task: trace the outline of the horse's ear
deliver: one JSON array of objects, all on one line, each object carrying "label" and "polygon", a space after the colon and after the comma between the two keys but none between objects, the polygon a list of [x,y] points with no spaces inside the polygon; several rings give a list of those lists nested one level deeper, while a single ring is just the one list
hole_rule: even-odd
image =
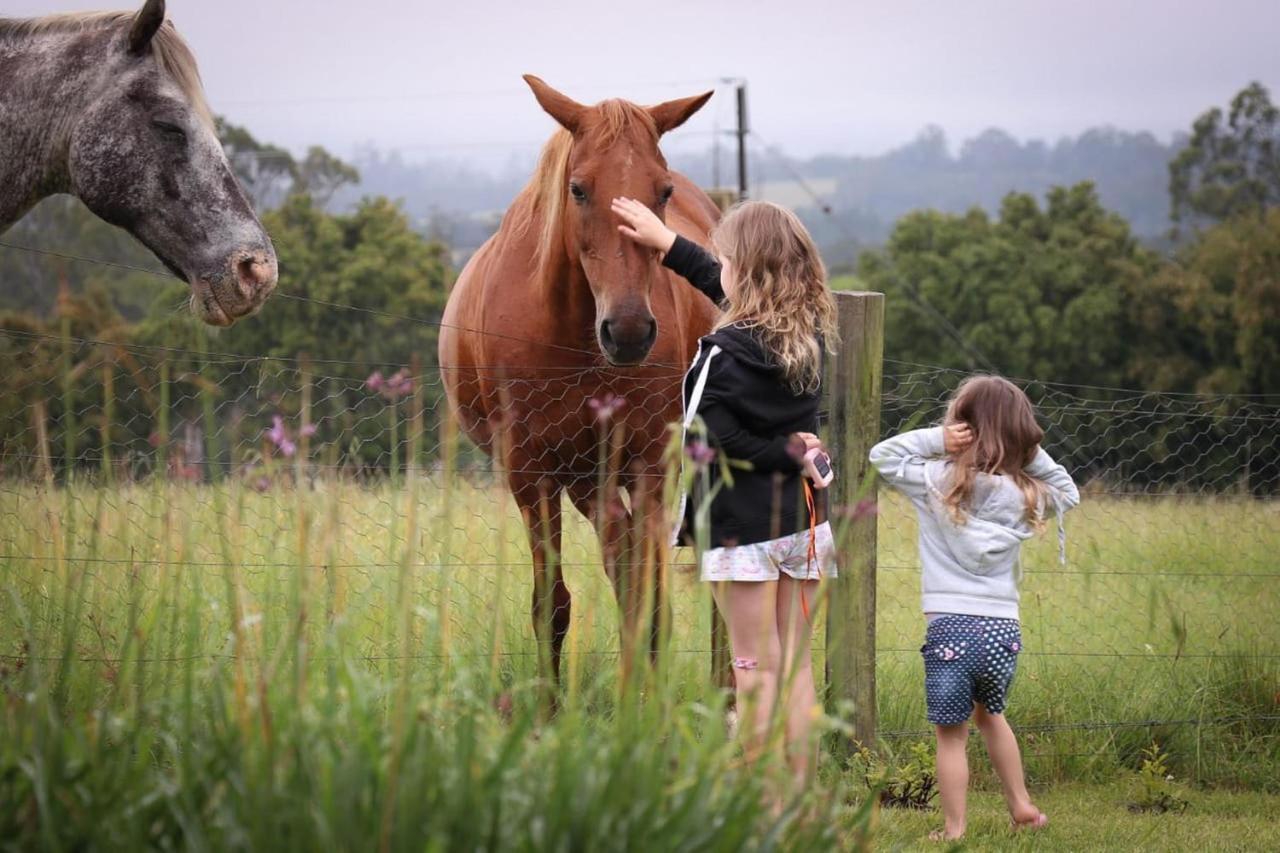
[{"label": "horse's ear", "polygon": [[648,108],[650,114],[654,120],[659,134],[663,134],[680,126],[703,106],[713,95],[715,91],[708,91],[703,94],[662,103]]},{"label": "horse's ear", "polygon": [[577,133],[583,115],[588,108],[556,90],[534,75],[527,74],[522,77],[530,87],[542,108],[570,133]]},{"label": "horse's ear", "polygon": [[135,17],[130,31],[129,42],[129,52],[135,55],[140,55],[147,51],[152,39],[163,23],[165,18],[165,0],[146,0],[145,4]]}]

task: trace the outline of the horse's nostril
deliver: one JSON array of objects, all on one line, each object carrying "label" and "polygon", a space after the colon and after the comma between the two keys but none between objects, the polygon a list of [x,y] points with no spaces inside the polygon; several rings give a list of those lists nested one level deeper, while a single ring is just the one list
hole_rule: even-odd
[{"label": "horse's nostril", "polygon": [[614,344],[613,337],[610,328],[610,321],[606,320],[601,323],[600,335],[602,344],[607,348],[612,349]]},{"label": "horse's nostril", "polygon": [[651,347],[656,340],[658,328],[656,320],[649,320],[649,330],[645,339],[646,347]]},{"label": "horse's nostril", "polygon": [[252,255],[241,260],[235,264],[237,281],[241,295],[248,299],[253,299],[272,284],[273,276],[272,266],[264,254],[259,253]]}]

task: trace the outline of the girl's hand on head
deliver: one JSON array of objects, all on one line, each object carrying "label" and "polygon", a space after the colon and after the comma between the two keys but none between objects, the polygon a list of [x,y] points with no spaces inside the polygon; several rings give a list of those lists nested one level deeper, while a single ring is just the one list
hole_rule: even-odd
[{"label": "girl's hand on head", "polygon": [[618,231],[640,244],[664,252],[669,251],[675,240],[677,234],[665,225],[649,208],[635,200],[623,197],[613,199],[611,210],[625,223],[618,226]]},{"label": "girl's hand on head", "polygon": [[967,423],[960,422],[944,426],[944,451],[949,454],[957,454],[963,452],[974,440],[973,432]]}]

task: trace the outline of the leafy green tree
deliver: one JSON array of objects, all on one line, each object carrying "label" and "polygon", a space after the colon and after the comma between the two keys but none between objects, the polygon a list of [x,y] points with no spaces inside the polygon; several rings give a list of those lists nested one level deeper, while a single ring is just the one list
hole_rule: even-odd
[{"label": "leafy green tree", "polygon": [[1268,90],[1255,81],[1234,97],[1225,116],[1220,108],[1214,107],[1195,120],[1190,142],[1169,165],[1171,213],[1175,225],[1221,221],[1243,213],[1256,212],[1280,205],[1280,110],[1272,103]]},{"label": "leafy green tree", "polygon": [[[108,430],[115,452],[145,444],[147,436],[133,434],[128,427],[154,415],[154,403],[149,382],[141,377],[140,364],[127,346],[132,330],[103,287],[92,283],[84,294],[76,294],[65,288],[58,300],[57,315],[46,319],[16,312],[0,313],[0,362],[6,365],[5,383],[0,383],[0,459],[12,461],[14,471],[40,471],[42,454],[49,453],[53,469],[66,469],[64,452],[68,431],[74,440],[76,465],[98,467],[102,461],[102,436]],[[111,372],[111,422],[106,421],[105,373]],[[66,406],[68,386],[74,416],[68,419]],[[6,473],[6,462],[0,462],[0,474]]]},{"label": "leafy green tree", "polygon": [[[4,242],[56,253],[52,254],[0,247],[0,308],[44,317],[53,314],[61,282],[65,281],[72,293],[83,294],[95,287],[103,288],[126,319],[135,320],[144,315],[154,297],[158,277],[128,267],[160,271],[160,265],[149,251],[127,233],[96,218],[78,199],[60,194],[46,199],[3,235]],[[65,255],[109,261],[115,266],[80,261],[58,255]]]},{"label": "leafy green tree", "polygon": [[312,146],[303,160],[297,164],[297,176],[294,191],[306,193],[316,200],[321,208],[327,207],[334,194],[343,187],[359,185],[361,175],[357,169],[331,154],[321,146]]},{"label": "leafy green tree", "polygon": [[[299,357],[309,358],[315,387],[312,417],[322,423],[316,440],[337,443],[347,461],[384,467],[389,452],[385,398],[363,384],[374,370],[391,373],[416,361],[422,367],[422,392],[430,427],[443,393],[435,370],[438,330],[451,276],[444,247],[414,232],[401,208],[385,198],[366,199],[351,214],[335,215],[324,212],[308,194],[290,196],[281,207],[262,217],[280,257],[280,290],[259,314],[213,334],[190,318],[177,319],[165,308],[181,290],[179,283],[157,300],[156,310],[142,325],[137,338],[149,344],[176,348],[172,366],[175,375],[199,375],[215,385],[219,417],[247,419],[233,445],[244,447],[243,435],[266,428],[275,414],[297,418]],[[187,417],[199,418],[198,399],[185,400]],[[194,354],[202,347],[214,354],[206,365]],[[243,355],[260,361],[229,357]]]},{"label": "leafy green tree", "polygon": [[1245,395],[1280,394],[1280,208],[1272,208],[1259,217],[1242,215],[1201,232],[1150,278],[1146,293],[1132,304],[1136,330],[1141,344],[1135,352],[1133,373],[1146,387],[1198,393]]},{"label": "leafy green tree", "polygon": [[259,210],[276,204],[289,194],[299,180],[299,167],[294,157],[286,149],[260,141],[246,128],[232,124],[220,115],[215,120],[215,127],[233,171]]},{"label": "leafy green tree", "polygon": [[215,118],[216,129],[233,170],[260,211],[275,206],[292,195],[308,194],[318,201],[321,208],[325,207],[336,192],[345,186],[358,184],[361,176],[357,169],[319,146],[311,146],[304,158],[298,160],[286,149],[258,140],[248,129],[234,124],[220,116]]},{"label": "leafy green tree", "polygon": [[1005,198],[997,220],[976,209],[960,216],[922,210],[900,219],[885,249],[864,254],[859,272],[867,287],[887,294],[886,356],[905,361],[997,370],[1011,375],[1090,384],[1120,384],[1125,378],[1129,339],[1128,297],[1156,266],[1156,257],[1140,246],[1121,217],[1102,208],[1092,184],[1050,190],[1043,210],[1031,195],[1012,193]]}]

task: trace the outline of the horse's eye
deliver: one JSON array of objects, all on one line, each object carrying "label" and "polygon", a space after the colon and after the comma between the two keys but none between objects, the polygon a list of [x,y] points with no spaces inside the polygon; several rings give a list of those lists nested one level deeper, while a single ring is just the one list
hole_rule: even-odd
[{"label": "horse's eye", "polygon": [[659,205],[665,205],[670,199],[674,191],[674,186],[667,186],[662,191],[659,198]]},{"label": "horse's eye", "polygon": [[152,121],[152,125],[164,135],[178,141],[185,141],[186,137],[186,133],[184,129],[177,125],[167,121],[156,119]]},{"label": "horse's eye", "polygon": [[575,182],[570,182],[570,193],[575,201],[581,203],[587,201],[587,194],[580,185]]}]

